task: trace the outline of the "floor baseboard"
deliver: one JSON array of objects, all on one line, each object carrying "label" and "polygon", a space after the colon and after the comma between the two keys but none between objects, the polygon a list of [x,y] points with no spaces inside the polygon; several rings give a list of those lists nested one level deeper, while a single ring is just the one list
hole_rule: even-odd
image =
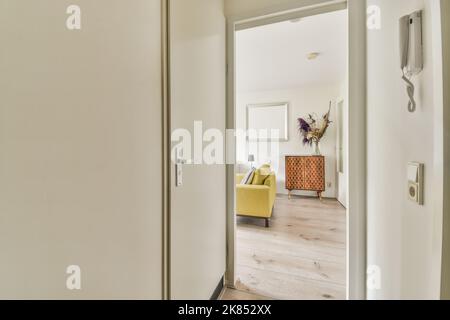
[{"label": "floor baseboard", "polygon": [[218,300],[224,288],[224,277],[223,275],[219,282],[210,299],[211,300]]}]

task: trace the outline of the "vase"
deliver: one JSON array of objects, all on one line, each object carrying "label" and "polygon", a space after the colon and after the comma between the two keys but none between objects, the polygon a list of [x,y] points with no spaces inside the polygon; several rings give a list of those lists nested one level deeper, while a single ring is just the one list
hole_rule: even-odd
[{"label": "vase", "polygon": [[320,143],[319,141],[315,141],[314,144],[314,155],[317,156],[321,156]]}]

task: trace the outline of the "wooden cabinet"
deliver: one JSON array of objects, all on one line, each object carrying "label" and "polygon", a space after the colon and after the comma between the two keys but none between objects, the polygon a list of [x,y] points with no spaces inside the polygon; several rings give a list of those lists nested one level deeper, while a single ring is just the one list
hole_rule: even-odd
[{"label": "wooden cabinet", "polygon": [[295,190],[308,191],[315,191],[320,199],[322,198],[322,194],[325,190],[325,157],[321,156],[286,156],[286,188],[289,192],[289,197],[291,196],[291,192]]}]

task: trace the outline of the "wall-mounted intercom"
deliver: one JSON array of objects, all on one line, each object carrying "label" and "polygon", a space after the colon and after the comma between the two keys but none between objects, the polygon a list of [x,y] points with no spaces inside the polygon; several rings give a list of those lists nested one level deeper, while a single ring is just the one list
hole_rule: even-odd
[{"label": "wall-mounted intercom", "polygon": [[408,110],[413,113],[416,109],[416,103],[414,96],[415,87],[411,80],[411,78],[419,73],[423,70],[423,50],[422,27],[422,11],[417,11],[409,15],[403,16],[400,20],[400,51],[401,67],[403,74],[402,79],[407,83],[407,92],[410,100],[408,104]]},{"label": "wall-mounted intercom", "polygon": [[419,163],[415,162],[410,162],[408,165],[408,196],[410,200],[420,205],[424,204],[423,196],[424,180],[424,164]]}]

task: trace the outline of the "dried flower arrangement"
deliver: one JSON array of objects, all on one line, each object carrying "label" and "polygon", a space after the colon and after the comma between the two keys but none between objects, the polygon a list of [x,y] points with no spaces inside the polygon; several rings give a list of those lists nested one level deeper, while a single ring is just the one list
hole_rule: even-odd
[{"label": "dried flower arrangement", "polygon": [[316,114],[309,114],[306,119],[300,118],[298,120],[299,131],[303,138],[303,144],[311,146],[314,144],[316,145],[316,154],[321,154],[318,146],[320,142],[325,135],[329,126],[332,122],[330,120],[331,107],[332,103],[330,102],[329,110],[324,116],[319,119]]}]

